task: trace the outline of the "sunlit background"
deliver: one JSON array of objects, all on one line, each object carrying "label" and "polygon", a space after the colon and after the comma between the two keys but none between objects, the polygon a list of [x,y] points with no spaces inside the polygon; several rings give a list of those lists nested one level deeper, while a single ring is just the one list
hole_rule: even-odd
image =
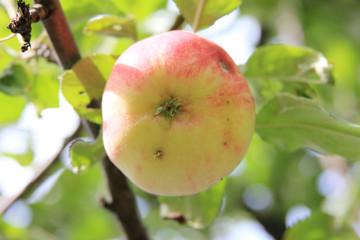
[{"label": "sunlit background", "polygon": [[[159,215],[159,207],[155,198],[136,189],[140,213],[153,239],[160,240],[204,239],[225,240],[241,239],[248,240],[266,240],[277,239],[268,229],[284,230],[313,215],[314,209],[342,219],[346,218],[351,224],[351,228],[360,235],[359,187],[360,165],[338,157],[324,157],[310,151],[287,152],[270,145],[255,135],[247,157],[229,177],[227,189],[221,212],[218,218],[206,229],[194,229],[170,220],[164,220]],[[356,124],[360,124],[359,105],[360,90],[353,91],[360,86],[360,4],[357,0],[335,1],[287,0],[266,1],[262,0],[245,0],[239,9],[220,19],[211,27],[197,33],[222,45],[238,65],[244,64],[259,44],[283,43],[309,46],[321,52],[334,63],[337,82],[334,94],[334,105],[325,105],[328,111]],[[99,163],[85,173],[76,175],[71,170],[67,153],[63,151],[59,168],[53,171],[52,175],[25,199],[16,201],[0,219],[0,238],[7,236],[13,239],[120,239],[121,231],[115,218],[100,206],[100,198],[108,195]],[[24,188],[40,168],[56,155],[62,147],[64,139],[72,134],[79,126],[79,119],[66,100],[60,97],[60,107],[42,110],[39,117],[35,105],[28,103],[17,122],[0,126],[0,207]],[[61,0],[83,56],[94,53],[119,54],[133,42],[112,37],[92,36],[83,36],[82,29],[91,16],[81,13],[81,18],[76,18],[76,8],[80,6],[69,0]],[[167,31],[179,13],[174,3],[170,0],[165,7],[156,11],[139,23],[140,37]],[[14,39],[0,46],[0,70],[6,67],[2,51],[17,55],[19,43]],[[9,19],[5,8],[0,8],[0,38],[9,34],[5,27]],[[35,37],[41,34],[41,26],[34,26]],[[94,1],[79,1],[86,5]],[[186,25],[185,29],[191,31],[191,27]]]}]

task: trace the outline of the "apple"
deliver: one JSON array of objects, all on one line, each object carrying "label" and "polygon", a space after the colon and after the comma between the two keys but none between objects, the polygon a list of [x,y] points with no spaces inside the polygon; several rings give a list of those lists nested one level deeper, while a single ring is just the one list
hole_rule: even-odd
[{"label": "apple", "polygon": [[103,128],[103,137],[105,149],[110,159],[135,185],[147,192],[158,195],[171,196],[190,195],[206,190],[226,176],[240,163],[248,148],[254,131],[255,119],[254,101],[248,86],[240,71],[229,55],[218,45],[191,32],[176,30],[149,37],[130,46],[116,61],[105,88],[102,100]]}]

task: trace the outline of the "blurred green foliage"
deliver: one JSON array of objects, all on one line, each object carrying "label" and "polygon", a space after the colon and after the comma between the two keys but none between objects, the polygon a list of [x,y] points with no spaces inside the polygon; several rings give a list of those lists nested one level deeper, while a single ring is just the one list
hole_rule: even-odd
[{"label": "blurred green foliage", "polygon": [[[341,153],[344,157],[324,156],[307,149],[297,149],[299,145],[309,147],[322,132],[316,129],[309,131],[301,144],[297,144],[299,139],[289,131],[265,133],[260,131],[255,133],[246,158],[227,180],[206,192],[191,197],[168,200],[145,193],[133,186],[144,222],[153,239],[215,239],[214,230],[230,219],[239,223],[248,220],[257,221],[276,239],[356,239],[355,230],[360,231],[359,216],[360,165],[345,157],[358,158],[358,127],[360,120],[360,7],[358,0],[335,0],[323,1],[301,0],[245,0],[240,7],[240,17],[253,16],[260,23],[262,35],[258,46],[276,43],[285,43],[306,46],[307,52],[300,47],[287,47],[270,52],[272,56],[264,57],[265,46],[252,56],[244,72],[257,101],[260,122],[269,121],[277,110],[281,116],[283,108],[275,103],[291,103],[297,112],[289,117],[295,120],[301,117],[322,126],[332,121],[331,114],[354,124],[336,123],[336,127],[356,136],[354,141],[339,133],[338,143],[325,144],[332,138],[320,137],[327,153]],[[101,122],[100,111],[87,108],[92,99],[99,99],[106,79],[117,56],[137,39],[149,36],[153,31],[144,27],[157,13],[166,11],[169,17],[165,21],[174,21],[176,13],[166,9],[166,0],[136,0],[106,1],[84,0],[78,1],[62,0],[61,3],[83,57],[91,56],[80,62],[78,66],[62,75],[61,91],[79,114],[97,123]],[[85,161],[87,171],[74,175],[64,157],[63,171],[55,182],[48,188],[46,182],[38,188],[42,197],[36,197],[35,193],[22,202],[30,209],[30,222],[25,226],[16,225],[4,215],[0,220],[0,239],[121,239],[123,235],[115,217],[101,206],[100,199],[108,194],[100,165]],[[40,58],[25,59],[19,51],[20,43],[15,38],[0,44],[0,132],[16,123],[27,104],[34,104],[40,116],[41,110],[58,106],[60,86],[59,82],[60,70],[57,65]],[[322,76],[313,69],[306,77],[306,81],[289,84],[290,77],[299,73],[296,67],[300,58],[307,60],[321,53],[333,67],[332,74],[326,76],[325,84],[312,84]],[[198,28],[207,27],[221,16],[236,8],[242,1],[208,1]],[[310,217],[291,227],[286,223],[291,209],[299,205],[304,206],[312,213]],[[17,156],[0,151],[0,156],[12,157],[24,165],[35,168],[36,164],[28,160],[34,155],[32,148]],[[48,39],[43,37],[41,24],[33,24],[33,52],[37,43],[50,45]],[[0,38],[10,34],[6,26],[10,22],[5,8],[0,7]],[[164,216],[174,220],[165,219],[160,216],[160,207],[164,205],[189,221],[185,224],[173,215]],[[196,7],[192,8],[182,6],[180,1],[176,1],[186,20],[193,24]],[[80,166],[87,153],[81,145],[75,152]],[[324,118],[308,112],[313,107],[321,104]],[[191,229],[192,218],[207,225],[200,229]],[[102,79],[94,85],[82,78],[85,71],[91,79]],[[224,228],[222,239],[230,239],[230,229]],[[288,150],[273,144],[274,140],[281,145],[296,146]],[[14,217],[20,210],[14,205],[12,212]],[[298,96],[292,97],[277,94],[284,92]],[[98,15],[114,16],[111,21]],[[277,75],[268,75],[269,69],[275,71]],[[124,24],[125,28],[119,29],[115,24]],[[201,1],[186,1],[197,5]],[[298,131],[297,135],[301,137],[304,132]],[[287,99],[276,102],[279,97]],[[7,1],[1,0],[0,6]]]},{"label": "blurred green foliage", "polygon": [[100,55],[95,55],[84,58],[77,62],[72,69],[66,71],[60,76],[61,82],[61,91],[66,99],[74,108],[77,113],[82,117],[94,123],[101,124],[102,120],[101,112],[96,101],[100,101],[107,79],[116,60],[112,55]]}]

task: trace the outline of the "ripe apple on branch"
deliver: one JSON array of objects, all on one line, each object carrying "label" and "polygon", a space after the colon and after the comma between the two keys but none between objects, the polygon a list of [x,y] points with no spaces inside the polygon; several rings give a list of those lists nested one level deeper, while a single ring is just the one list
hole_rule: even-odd
[{"label": "ripe apple on branch", "polygon": [[104,146],[108,155],[115,165],[133,182],[143,190],[157,195],[176,196],[194,194],[209,188],[231,172],[240,162],[246,153],[253,134],[255,122],[255,110],[254,101],[247,84],[239,69],[228,54],[218,45],[193,33],[178,30],[168,32],[147,38],[132,45],[117,60],[105,88],[102,101]]}]

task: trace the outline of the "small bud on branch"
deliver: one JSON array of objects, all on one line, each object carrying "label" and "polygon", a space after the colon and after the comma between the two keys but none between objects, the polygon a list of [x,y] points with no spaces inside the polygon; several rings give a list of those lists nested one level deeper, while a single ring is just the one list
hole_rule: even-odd
[{"label": "small bud on branch", "polygon": [[18,0],[17,3],[17,12],[16,17],[11,20],[7,27],[12,33],[19,34],[21,35],[24,41],[23,45],[21,47],[21,51],[23,52],[27,51],[29,47],[31,47],[30,41],[31,39],[31,20],[30,9],[29,4],[27,4],[22,0]]},{"label": "small bud on branch", "polygon": [[0,41],[4,41],[10,39],[16,35],[16,34],[20,34],[22,37],[24,42],[21,47],[21,52],[26,52],[31,46],[30,42],[31,38],[31,24],[47,17],[48,12],[43,6],[39,4],[35,4],[31,10],[29,4],[27,4],[22,0],[17,0],[17,10],[16,17],[11,20],[7,27],[13,34],[7,37],[0,40]]}]

